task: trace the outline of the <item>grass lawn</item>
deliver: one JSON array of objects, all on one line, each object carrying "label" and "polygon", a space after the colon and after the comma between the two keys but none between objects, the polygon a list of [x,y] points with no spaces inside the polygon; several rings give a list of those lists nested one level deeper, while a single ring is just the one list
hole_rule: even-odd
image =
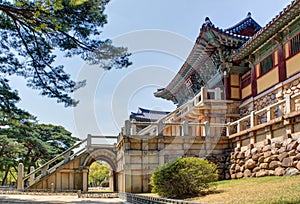
[{"label": "grass lawn", "polygon": [[281,177],[273,177],[251,178],[244,179],[234,180],[221,181],[217,182],[216,192],[196,198],[188,199],[187,200],[204,203],[237,204],[252,203],[259,204],[257,203],[266,204],[296,204],[300,203],[300,176],[296,176],[290,177],[285,176]]}]

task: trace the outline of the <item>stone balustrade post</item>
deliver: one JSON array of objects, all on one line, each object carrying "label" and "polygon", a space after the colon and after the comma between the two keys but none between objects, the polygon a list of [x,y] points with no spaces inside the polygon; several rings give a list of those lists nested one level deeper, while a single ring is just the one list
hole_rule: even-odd
[{"label": "stone balustrade post", "polygon": [[[29,181],[29,185],[33,185],[35,181],[35,174],[31,174]],[[35,171],[35,167],[33,166],[31,166],[30,169],[30,173],[34,172]]]},{"label": "stone balustrade post", "polygon": [[291,112],[292,112],[292,106],[291,99],[291,95],[288,94],[285,98],[286,101],[285,106],[285,114],[287,114]]},{"label": "stone balustrade post", "polygon": [[163,121],[159,120],[157,126],[157,136],[163,136],[163,132],[164,126]]},{"label": "stone balustrade post", "polygon": [[226,136],[229,137],[230,135],[230,130],[231,124],[229,121],[226,126]]},{"label": "stone balustrade post", "polygon": [[92,144],[92,135],[90,134],[88,134],[87,139],[87,145],[89,148]]},{"label": "stone balustrade post", "polygon": [[136,135],[137,133],[137,125],[135,124],[133,123],[136,122],[136,120],[131,121],[134,122],[132,123],[131,124],[131,135]]},{"label": "stone balustrade post", "polygon": [[184,121],[182,127],[182,136],[188,136],[189,134],[189,125],[187,121]]},{"label": "stone balustrade post", "polygon": [[18,167],[18,171],[17,186],[17,190],[19,191],[23,191],[24,189],[24,182],[23,178],[24,174],[24,167],[23,163],[19,163]]},{"label": "stone balustrade post", "polygon": [[215,100],[221,100],[221,90],[218,86],[216,89],[215,87]]},{"label": "stone balustrade post", "polygon": [[129,136],[131,132],[131,122],[128,120],[126,120],[125,123],[125,135]]},{"label": "stone balustrade post", "polygon": [[204,136],[208,137],[209,135],[210,137],[210,124],[207,120],[205,123],[204,121]]},{"label": "stone balustrade post", "polygon": [[256,120],[255,111],[251,111],[250,116],[250,126],[251,128],[255,126],[256,124]]},{"label": "stone balustrade post", "polygon": [[[201,92],[200,97],[201,95],[201,100],[202,102],[206,100],[207,98],[207,92],[205,87],[201,87]],[[199,102],[200,102],[200,101],[199,100]]]}]

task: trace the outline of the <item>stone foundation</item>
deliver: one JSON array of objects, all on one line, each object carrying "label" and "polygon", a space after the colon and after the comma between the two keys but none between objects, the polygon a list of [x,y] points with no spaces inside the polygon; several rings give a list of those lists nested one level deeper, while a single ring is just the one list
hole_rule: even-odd
[{"label": "stone foundation", "polygon": [[239,147],[235,149],[237,150],[231,153],[231,161],[230,174],[232,179],[240,178],[255,177],[271,176],[294,175],[300,174],[300,138],[297,139],[288,138],[281,140],[274,140],[272,141],[268,139],[264,141],[264,146],[260,147],[255,147],[251,143],[246,150],[241,151]]}]

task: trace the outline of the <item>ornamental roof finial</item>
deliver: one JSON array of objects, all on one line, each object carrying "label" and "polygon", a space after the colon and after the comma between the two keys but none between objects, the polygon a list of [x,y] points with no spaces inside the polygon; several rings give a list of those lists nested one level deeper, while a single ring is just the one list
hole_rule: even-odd
[{"label": "ornamental roof finial", "polygon": [[205,19],[205,23],[208,25],[209,24],[211,24],[211,22],[209,18],[210,17],[206,17]]},{"label": "ornamental roof finial", "polygon": [[247,17],[248,18],[252,17],[251,16],[251,12],[248,12]]}]

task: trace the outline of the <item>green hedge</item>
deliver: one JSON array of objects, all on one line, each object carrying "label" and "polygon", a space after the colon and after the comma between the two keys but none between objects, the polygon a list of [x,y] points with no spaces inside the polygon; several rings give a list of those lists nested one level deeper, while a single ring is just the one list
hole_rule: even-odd
[{"label": "green hedge", "polygon": [[181,158],[169,162],[156,168],[155,172],[152,174],[150,184],[152,187],[152,192],[157,193],[161,196],[172,197],[186,197],[198,195],[202,191],[210,188],[212,184],[211,183],[218,180],[218,175],[216,171],[216,165],[206,160],[194,157],[187,157]]}]

